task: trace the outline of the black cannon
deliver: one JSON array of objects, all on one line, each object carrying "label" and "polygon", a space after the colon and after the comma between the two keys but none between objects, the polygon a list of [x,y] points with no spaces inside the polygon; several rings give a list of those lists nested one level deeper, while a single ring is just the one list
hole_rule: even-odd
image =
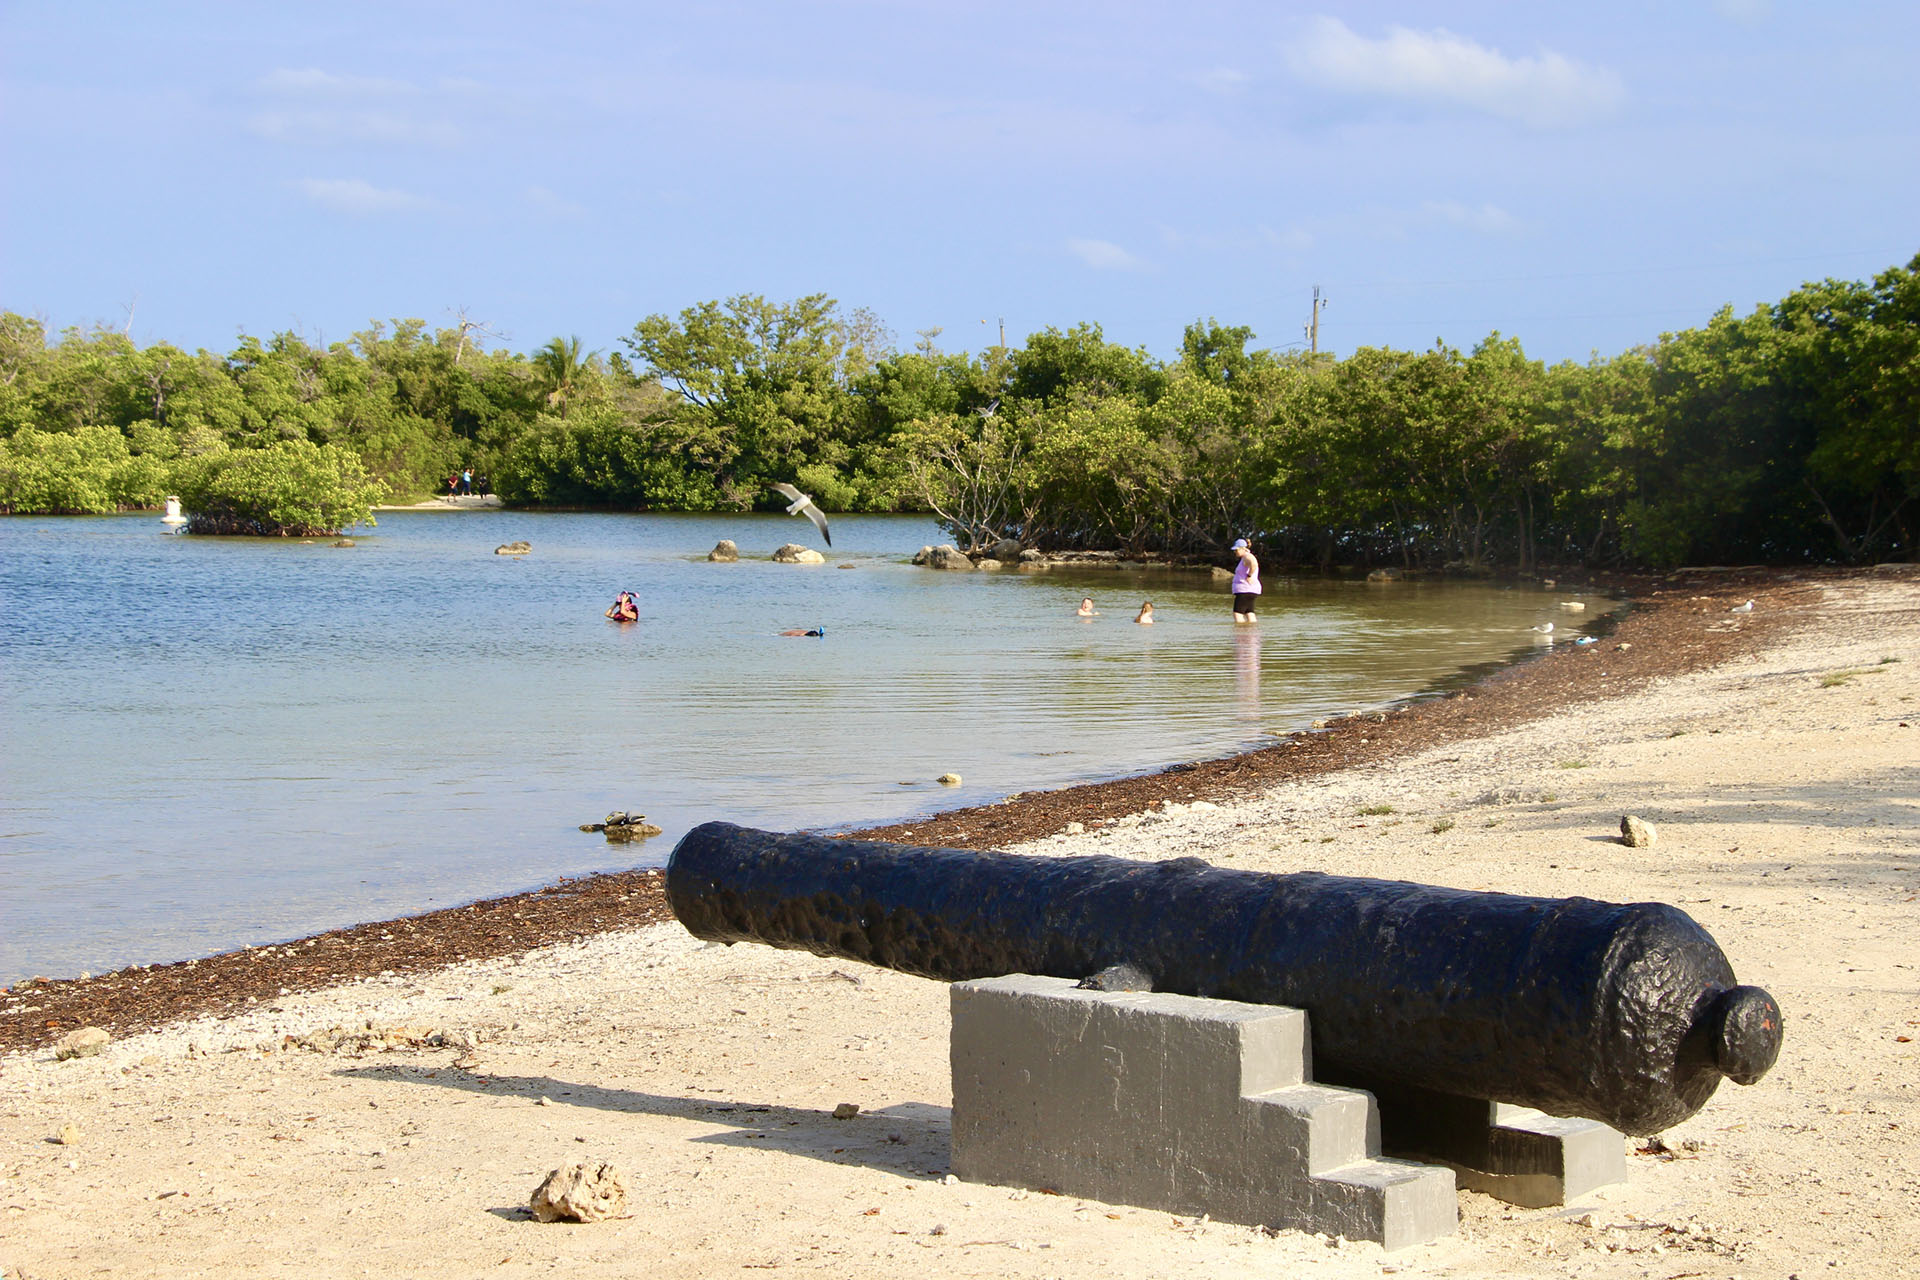
[{"label": "black cannon", "polygon": [[1764,989],[1738,985],[1723,953],[1697,922],[1671,906],[1525,897],[1313,873],[1267,874],[1217,868],[1195,858],[1145,863],[1100,856],[1057,858],[782,835],[716,822],[692,830],[670,856],[665,887],[675,916],[698,938],[802,949],[952,982],[1017,973],[1079,979],[1134,966],[1157,991],[1305,1008],[1309,1015],[1316,1080],[1383,1085],[1533,1107],[1554,1115],[1598,1119],[1630,1134],[1654,1134],[1696,1113],[1724,1077],[1751,1084],[1771,1068],[1781,1044],[1781,1011]]}]

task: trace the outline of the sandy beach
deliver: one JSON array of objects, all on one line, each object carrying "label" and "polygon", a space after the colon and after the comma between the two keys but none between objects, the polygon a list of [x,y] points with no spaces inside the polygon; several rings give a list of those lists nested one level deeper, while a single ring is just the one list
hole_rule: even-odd
[{"label": "sandy beach", "polygon": [[[118,1037],[97,1056],[58,1061],[44,1044],[0,1057],[0,1277],[101,1275],[703,1276],[775,1269],[841,1276],[1310,1276],[1885,1277],[1912,1274],[1920,1247],[1920,956],[1914,923],[1920,876],[1920,574],[1897,570],[1823,577],[1765,598],[1750,619],[1726,612],[1734,597],[1701,587],[1684,619],[1706,645],[1748,635],[1701,668],[1609,687],[1607,671],[1648,657],[1602,644],[1561,664],[1599,693],[1426,741],[1348,729],[1340,765],[1114,810],[1016,848],[1146,858],[1196,856],[1240,869],[1328,871],[1522,893],[1673,902],[1713,932],[1743,981],[1768,987],[1786,1012],[1780,1064],[1755,1087],[1723,1086],[1705,1109],[1652,1144],[1629,1140],[1629,1181],[1559,1209],[1524,1210],[1462,1191],[1457,1235],[1403,1251],[948,1179],[947,987],[930,981],[763,947],[702,945],[670,921],[619,927],[617,897],[604,931],[454,964],[403,965],[340,985],[238,996],[228,1012]],[[610,1161],[627,1175],[629,1216],[581,1226],[535,1222],[525,1206],[546,1171],[578,1159]],[[227,964],[285,970],[318,941],[244,953]],[[1656,825],[1657,844],[1630,850],[1617,839],[1624,813]],[[7,1020],[47,1011],[15,998]]]}]

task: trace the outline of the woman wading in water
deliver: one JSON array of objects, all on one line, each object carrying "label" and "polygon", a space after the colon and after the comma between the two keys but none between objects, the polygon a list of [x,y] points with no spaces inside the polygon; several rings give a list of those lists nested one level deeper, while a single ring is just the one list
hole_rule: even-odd
[{"label": "woman wading in water", "polygon": [[1257,620],[1255,611],[1262,589],[1259,576],[1259,563],[1245,538],[1233,542],[1232,551],[1239,561],[1232,579],[1233,602],[1232,607],[1235,624],[1251,624]]}]

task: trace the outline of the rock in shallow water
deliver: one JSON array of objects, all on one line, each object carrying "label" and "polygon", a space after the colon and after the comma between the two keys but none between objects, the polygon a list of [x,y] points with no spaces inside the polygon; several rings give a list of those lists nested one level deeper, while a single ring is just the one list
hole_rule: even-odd
[{"label": "rock in shallow water", "polygon": [[966,572],[974,570],[976,566],[970,558],[950,545],[944,544],[930,550],[925,563],[927,567],[940,570]]}]

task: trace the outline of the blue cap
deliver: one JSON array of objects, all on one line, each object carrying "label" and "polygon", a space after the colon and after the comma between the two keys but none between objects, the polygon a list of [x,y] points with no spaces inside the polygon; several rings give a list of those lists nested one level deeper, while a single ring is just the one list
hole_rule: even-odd
[{"label": "blue cap", "polygon": [[1247,539],[1242,538],[1235,541],[1232,545],[1231,550],[1250,549],[1250,544]]}]

